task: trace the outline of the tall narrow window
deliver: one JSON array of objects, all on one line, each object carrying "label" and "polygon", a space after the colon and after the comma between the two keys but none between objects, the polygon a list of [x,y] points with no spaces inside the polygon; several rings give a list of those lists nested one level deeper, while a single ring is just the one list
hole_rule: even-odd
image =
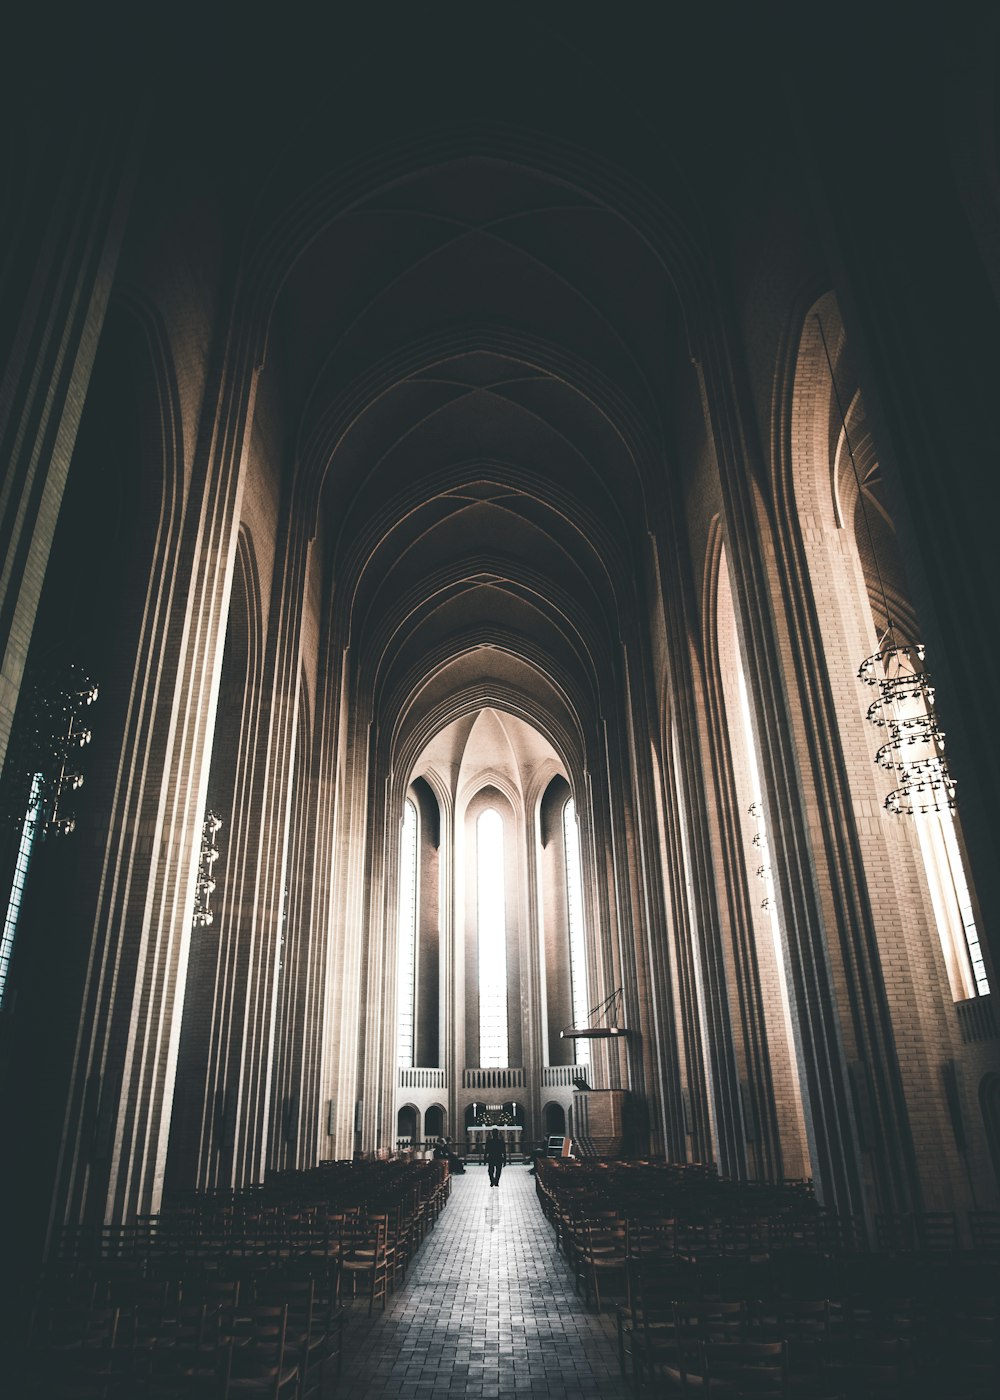
[{"label": "tall narrow window", "polygon": [[[677,776],[675,789],[678,815],[678,830],[688,912],[691,923],[690,933],[692,946],[691,963],[699,1013],[698,1018],[707,1095],[708,1123],[713,1155],[719,1154],[719,1137],[716,1124],[715,1094],[712,1079],[712,1057],[708,1029],[710,1025],[702,975],[699,926],[695,915],[696,907],[692,857],[690,851],[685,796],[681,779],[682,768],[680,747],[676,727],[671,724],[670,739],[674,771]],[[693,1066],[689,1073],[693,1077]]]},{"label": "tall narrow window", "polygon": [[508,1062],[507,983],[505,885],[503,820],[495,809],[485,809],[477,820],[477,869],[480,1034],[480,1066],[506,1067]]},{"label": "tall narrow window", "polygon": [[399,1068],[408,1068],[414,1065],[414,1011],[416,932],[417,828],[417,816],[414,804],[408,798],[405,802],[401,835],[398,912],[398,964],[397,1059]]},{"label": "tall narrow window", "polygon": [[[574,1025],[581,1026],[587,1024],[588,1008],[586,969],[586,956],[582,910],[582,889],[578,826],[576,817],[574,800],[570,797],[563,809],[563,819],[567,890],[571,991]],[[583,1039],[574,1041],[576,1063],[589,1064],[589,1043]]]},{"label": "tall narrow window", "polygon": [[953,995],[958,1000],[990,994],[990,986],[986,972],[953,814],[949,811],[916,816],[915,821],[937,925]]},{"label": "tall narrow window", "polygon": [[35,840],[41,817],[42,773],[36,773],[33,778],[28,807],[22,826],[11,889],[0,944],[0,1005],[2,1005],[27,873]]}]

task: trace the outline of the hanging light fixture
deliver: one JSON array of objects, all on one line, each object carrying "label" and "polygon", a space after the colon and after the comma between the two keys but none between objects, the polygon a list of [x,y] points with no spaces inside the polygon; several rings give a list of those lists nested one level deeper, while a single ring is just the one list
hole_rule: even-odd
[{"label": "hanging light fixture", "polygon": [[37,842],[52,837],[68,837],[76,828],[76,814],[67,808],[71,794],[80,790],[84,783],[78,751],[91,743],[91,731],[81,724],[81,711],[98,700],[98,688],[78,666],[70,666],[61,684],[41,683],[35,686],[24,728],[14,733],[18,756],[11,768],[30,782],[25,811],[23,790],[16,813],[8,811],[0,820],[17,823],[17,849],[13,878],[0,935],[0,1007],[5,1008],[11,1003],[7,983],[25,888]]},{"label": "hanging light fixture", "polygon": [[32,769],[36,771],[37,797],[34,819],[41,837],[70,835],[76,828],[76,815],[68,806],[69,795],[83,787],[84,777],[78,766],[80,762],[78,751],[87,747],[92,739],[92,732],[82,721],[82,712],[98,700],[99,689],[79,666],[71,665],[63,684],[54,689],[42,688],[36,691],[32,737],[30,743]]},{"label": "hanging light fixture", "polygon": [[875,754],[875,763],[892,777],[895,785],[884,801],[885,809],[896,814],[917,815],[954,810],[956,786],[944,756],[945,736],[937,723],[931,674],[924,667],[926,648],[922,642],[902,643],[898,637],[879,564],[855,456],[821,318],[816,316],[848,454],[854,475],[886,619],[885,645],[862,662],[857,679],[877,692],[867,710],[867,719],[877,728],[885,731],[885,740]]},{"label": "hanging light fixture", "polygon": [[887,646],[864,661],[857,674],[863,683],[876,689],[876,697],[868,707],[867,719],[887,736],[875,755],[875,763],[894,778],[896,785],[885,800],[887,810],[901,814],[921,814],[955,809],[955,784],[944,757],[945,737],[937,722],[930,673],[923,669],[925,650],[923,644]]},{"label": "hanging light fixture", "polygon": [[[755,821],[756,829],[750,844],[755,848],[762,863],[758,865],[755,871],[757,878],[763,881],[769,890],[770,869],[769,860],[769,849],[764,817],[763,804],[760,799],[753,799],[746,812]],[[770,907],[770,895],[768,891],[760,903],[760,909],[767,911]]]},{"label": "hanging light fixture", "polygon": [[203,821],[195,893],[195,905],[192,917],[192,928],[203,928],[211,926],[214,920],[214,915],[210,907],[210,898],[216,887],[216,883],[213,874],[213,867],[220,854],[215,844],[215,838],[223,823],[217,813],[209,808]]}]

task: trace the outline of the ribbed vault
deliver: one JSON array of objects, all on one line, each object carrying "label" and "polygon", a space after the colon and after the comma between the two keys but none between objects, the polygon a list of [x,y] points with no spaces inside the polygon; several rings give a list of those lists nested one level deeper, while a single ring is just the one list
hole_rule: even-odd
[{"label": "ribbed vault", "polygon": [[409,750],[429,714],[455,720],[448,693],[490,705],[503,693],[545,730],[570,742],[578,763],[593,744],[598,718],[618,686],[621,642],[636,611],[635,563],[650,527],[645,506],[651,474],[664,471],[663,400],[669,342],[681,323],[676,296],[662,261],[632,222],[593,195],[522,164],[484,154],[434,162],[396,177],[337,211],[325,206],[322,226],[296,248],[271,321],[271,354],[280,353],[285,394],[293,401],[300,509],[314,511],[331,545],[332,640],[350,651],[354,700],[383,734]]}]

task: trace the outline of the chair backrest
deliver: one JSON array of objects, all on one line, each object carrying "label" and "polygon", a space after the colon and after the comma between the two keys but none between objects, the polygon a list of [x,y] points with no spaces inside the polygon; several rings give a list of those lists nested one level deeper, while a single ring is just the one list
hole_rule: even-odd
[{"label": "chair backrest", "polygon": [[202,1276],[182,1281],[181,1290],[181,1300],[185,1303],[203,1303],[210,1306],[220,1306],[235,1307],[239,1305],[241,1284],[239,1278],[223,1279],[207,1279]]},{"label": "chair backrest", "polygon": [[257,1303],[274,1305],[287,1304],[289,1315],[303,1318],[312,1316],[314,1310],[316,1294],[315,1280],[311,1279],[297,1279],[285,1273],[278,1273],[268,1276],[257,1290]]},{"label": "chair backrest", "polygon": [[824,1299],[781,1299],[771,1304],[761,1305],[761,1317],[767,1320],[773,1318],[776,1329],[785,1340],[799,1342],[828,1340],[831,1330],[830,1300]]},{"label": "chair backrest", "polygon": [[952,1212],[919,1212],[914,1215],[915,1241],[918,1248],[925,1252],[939,1254],[952,1254],[958,1247],[958,1227],[956,1215]]},{"label": "chair backrest", "polygon": [[56,1306],[45,1310],[40,1318],[39,1337],[42,1347],[47,1350],[74,1350],[101,1345],[115,1346],[122,1311],[116,1306],[83,1307],[74,1305]]},{"label": "chair backrest", "polygon": [[352,1261],[372,1255],[379,1256],[384,1253],[385,1239],[385,1225],[383,1220],[371,1220],[360,1216],[344,1221],[341,1231],[341,1258],[346,1265]]},{"label": "chair backrest", "polygon": [[288,1317],[288,1307],[286,1303],[276,1304],[255,1304],[249,1307],[240,1306],[235,1322],[235,1341],[241,1352],[241,1358],[246,1348],[259,1359],[280,1370],[284,1355]]},{"label": "chair backrest", "polygon": [[968,1218],[973,1248],[979,1251],[997,1254],[1000,1258],[1000,1211],[985,1210],[969,1211]]},{"label": "chair backrest", "polygon": [[685,1261],[632,1260],[628,1273],[628,1286],[631,1305],[639,1309],[651,1310],[659,1312],[666,1311],[676,1302],[690,1297],[696,1288],[696,1280],[691,1265]]},{"label": "chair backrest", "polygon": [[757,1400],[785,1400],[789,1393],[787,1345],[783,1340],[766,1342],[710,1342],[704,1345],[704,1376],[709,1393],[714,1382],[723,1382],[732,1398],[753,1396]]}]

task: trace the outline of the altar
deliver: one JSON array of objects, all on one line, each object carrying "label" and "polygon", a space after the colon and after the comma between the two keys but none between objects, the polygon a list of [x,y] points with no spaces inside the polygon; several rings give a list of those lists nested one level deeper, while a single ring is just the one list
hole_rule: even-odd
[{"label": "altar", "polygon": [[519,1139],[524,1130],[523,1124],[514,1124],[506,1125],[486,1125],[468,1126],[466,1130],[469,1146],[469,1155],[481,1160],[485,1139],[495,1131],[500,1135],[505,1144],[509,1162],[514,1150],[519,1150]]}]

